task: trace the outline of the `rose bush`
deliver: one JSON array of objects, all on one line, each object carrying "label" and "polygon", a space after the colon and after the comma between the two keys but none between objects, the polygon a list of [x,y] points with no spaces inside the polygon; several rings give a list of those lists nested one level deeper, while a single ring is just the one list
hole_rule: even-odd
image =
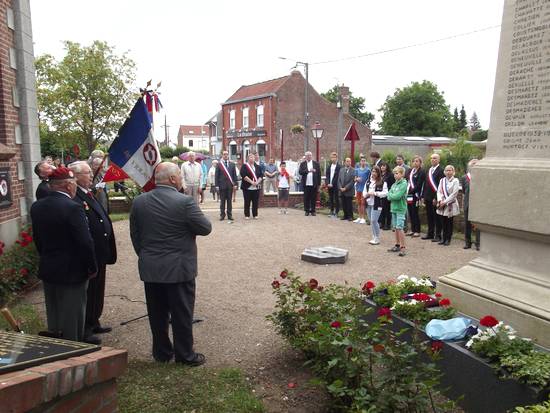
[{"label": "rose bush", "polygon": [[4,242],[0,242],[0,304],[4,304],[12,299],[15,294],[35,279],[38,269],[38,254],[32,236],[32,231],[30,227],[21,231],[19,238],[13,246],[7,249]]},{"label": "rose bush", "polygon": [[439,374],[434,363],[440,350],[434,351],[430,341],[422,342],[414,330],[412,345],[400,338],[404,331],[395,333],[391,328],[392,312],[389,307],[379,308],[376,321],[368,323],[365,316],[373,309],[364,303],[365,290],[374,289],[374,283],[366,283],[360,288],[332,284],[321,287],[317,282],[305,281],[285,270],[285,277],[276,278],[279,287],[272,289],[277,301],[275,310],[268,318],[274,325],[277,331],[294,347],[304,352],[308,359],[306,363],[318,378],[316,382],[324,386],[333,397],[335,409],[356,412],[414,412],[435,411],[443,407],[434,396]]}]

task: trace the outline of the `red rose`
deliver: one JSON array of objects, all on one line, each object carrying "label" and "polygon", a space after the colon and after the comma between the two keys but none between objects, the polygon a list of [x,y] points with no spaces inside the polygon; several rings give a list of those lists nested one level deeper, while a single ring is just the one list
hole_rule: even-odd
[{"label": "red rose", "polygon": [[385,349],[384,345],[380,344],[374,344],[373,346],[373,350],[380,353],[384,351]]},{"label": "red rose", "polygon": [[309,288],[313,290],[317,288],[318,286],[318,281],[315,279],[313,278],[309,280]]},{"label": "red rose", "polygon": [[443,347],[443,342],[441,341],[432,341],[431,346],[431,351],[435,353],[441,351]]},{"label": "red rose", "polygon": [[23,276],[27,276],[29,272],[30,271],[26,268],[21,268],[20,270],[20,274]]},{"label": "red rose", "polygon": [[22,231],[20,234],[21,237],[24,238],[28,237],[29,235],[26,231]]},{"label": "red rose", "polygon": [[341,323],[338,321],[334,321],[329,325],[333,328],[339,328],[341,327]]},{"label": "red rose", "polygon": [[442,297],[442,294],[438,292],[436,292],[435,295],[435,297],[440,298]]},{"label": "red rose", "polygon": [[346,351],[349,353],[353,352],[353,348],[354,347],[350,346],[346,348]]},{"label": "red rose", "polygon": [[288,272],[287,270],[283,270],[280,274],[280,277],[284,279],[288,276]]},{"label": "red rose", "polygon": [[379,319],[380,318],[384,318],[384,317],[389,320],[390,318],[391,320],[391,309],[387,307],[383,307],[379,309],[377,313]]},{"label": "red rose", "polygon": [[413,299],[419,301],[426,301],[430,300],[430,296],[428,294],[424,293],[416,293],[413,295]]},{"label": "red rose", "polygon": [[318,286],[317,289],[319,292],[322,292],[324,288],[323,286]]},{"label": "red rose", "polygon": [[439,303],[440,306],[450,306],[451,304],[450,300],[448,298],[444,298],[440,300]]},{"label": "red rose", "polygon": [[496,318],[490,315],[487,315],[480,319],[480,325],[487,327],[492,327],[496,326],[499,322]]},{"label": "red rose", "polygon": [[280,285],[279,281],[275,280],[274,280],[271,285],[273,285],[271,286],[275,289],[277,289],[281,286]]},{"label": "red rose", "polygon": [[367,281],[364,285],[363,284],[362,291],[366,293],[370,293],[371,291],[371,290],[375,288],[375,284],[371,281]]}]

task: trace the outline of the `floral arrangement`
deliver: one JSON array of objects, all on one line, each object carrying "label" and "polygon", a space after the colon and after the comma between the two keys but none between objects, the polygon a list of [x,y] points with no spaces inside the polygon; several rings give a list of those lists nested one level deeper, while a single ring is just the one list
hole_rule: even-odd
[{"label": "floral arrangement", "polygon": [[38,254],[35,247],[32,235],[32,230],[29,226],[21,231],[18,239],[13,246],[7,249],[5,243],[0,240],[0,304],[6,303],[20,290],[31,282],[37,273],[38,269]]},{"label": "floral arrangement", "polygon": [[466,343],[466,347],[475,353],[487,359],[503,372],[524,383],[538,387],[544,388],[550,385],[550,354],[538,351],[530,339],[518,337],[517,332],[510,326],[490,315],[486,315],[480,319],[479,324],[486,329],[480,330]]},{"label": "floral arrangement", "polygon": [[425,324],[432,319],[450,319],[456,315],[456,310],[451,307],[451,301],[435,291],[435,288],[431,280],[427,277],[415,278],[404,274],[397,277],[397,279],[388,281],[375,286],[373,282],[369,281],[369,286],[363,286],[363,294],[374,301],[379,307],[388,307],[398,315],[416,323]]},{"label": "floral arrangement", "polygon": [[284,269],[271,283],[276,300],[275,311],[267,317],[274,325],[277,331],[294,347],[304,352],[308,359],[306,363],[318,377],[315,382],[324,386],[333,397],[335,411],[389,411],[394,412],[417,411],[448,411],[450,402],[442,403],[441,398],[435,397],[439,374],[434,362],[439,356],[443,343],[439,342],[421,341],[417,329],[412,330],[413,338],[411,344],[400,337],[405,331],[396,332],[391,328],[394,313],[388,305],[378,308],[373,322],[367,321],[367,315],[375,309],[364,304],[365,296],[373,293],[377,288],[372,280],[365,282],[361,288],[330,284],[323,286],[314,278],[306,281]]}]

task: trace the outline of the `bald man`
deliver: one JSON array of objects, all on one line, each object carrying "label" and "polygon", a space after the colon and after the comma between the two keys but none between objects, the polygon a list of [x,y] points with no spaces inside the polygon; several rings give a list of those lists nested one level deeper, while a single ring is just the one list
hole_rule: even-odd
[{"label": "bald man", "polygon": [[[197,275],[197,248],[195,239],[197,235],[208,235],[211,231],[211,224],[192,197],[179,192],[183,185],[181,172],[177,165],[170,162],[163,162],[158,165],[155,172],[156,188],[135,198],[130,215],[130,234],[134,249],[139,258],[138,265],[141,279],[144,283],[146,300],[150,326],[153,338],[153,358],[160,362],[169,362],[174,356],[176,362],[197,367],[205,362],[205,355],[193,351],[193,340],[192,325],[195,297],[195,279]],[[173,345],[168,334],[170,316],[173,335]]]}]

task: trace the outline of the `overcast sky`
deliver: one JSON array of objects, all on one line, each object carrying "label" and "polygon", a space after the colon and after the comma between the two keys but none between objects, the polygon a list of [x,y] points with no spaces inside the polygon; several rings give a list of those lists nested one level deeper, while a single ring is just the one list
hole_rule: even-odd
[{"label": "overcast sky", "polygon": [[310,63],[309,80],[317,92],[324,92],[339,82],[349,86],[354,94],[365,98],[367,109],[376,114],[388,95],[414,81],[430,80],[439,86],[451,108],[464,104],[468,117],[476,110],[483,128],[489,125],[500,30],[496,28],[419,47],[327,64],[312,64],[316,62],[361,55],[426,42],[501,24],[503,0],[364,0],[314,1],[280,0],[272,2],[253,0],[204,0],[200,1],[142,0],[31,0],[35,56],[48,52],[59,58],[63,56],[62,40],[69,40],[88,45],[94,40],[104,40],[121,52],[127,51],[137,64],[137,88],[152,78],[154,82],[162,81],[161,96],[171,128],[171,139],[175,140],[179,124],[203,124],[220,109],[220,104],[241,86],[287,75],[294,62],[277,59],[282,56]]}]

